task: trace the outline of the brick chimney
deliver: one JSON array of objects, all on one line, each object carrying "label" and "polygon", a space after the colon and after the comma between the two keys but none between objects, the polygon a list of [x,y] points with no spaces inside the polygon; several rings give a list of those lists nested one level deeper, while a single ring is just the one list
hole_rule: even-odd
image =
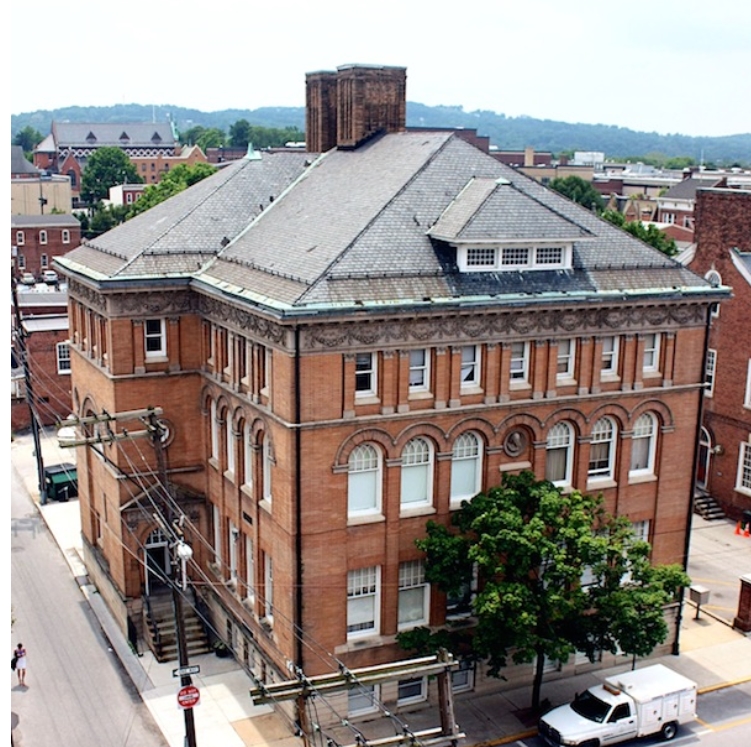
[{"label": "brick chimney", "polygon": [[367,65],[347,65],[338,67],[336,72],[322,71],[306,74],[306,138],[307,150],[311,152],[324,152],[334,147],[354,148],[368,138],[379,132],[400,132],[406,128],[406,68],[398,67]]}]

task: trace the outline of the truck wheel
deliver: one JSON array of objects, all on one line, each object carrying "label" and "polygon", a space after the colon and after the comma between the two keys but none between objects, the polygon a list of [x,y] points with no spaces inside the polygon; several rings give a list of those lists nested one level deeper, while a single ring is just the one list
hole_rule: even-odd
[{"label": "truck wheel", "polygon": [[676,736],[678,728],[676,722],[669,722],[664,724],[661,730],[661,735],[663,740],[667,741],[672,740]]}]

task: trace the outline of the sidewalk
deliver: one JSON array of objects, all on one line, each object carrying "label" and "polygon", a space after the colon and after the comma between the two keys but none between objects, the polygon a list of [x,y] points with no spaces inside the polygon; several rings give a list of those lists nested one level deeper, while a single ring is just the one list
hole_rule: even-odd
[{"label": "sidewalk", "polygon": [[[82,558],[79,503],[75,501],[38,505],[41,515],[64,555],[84,595],[98,619],[111,644],[171,747],[182,747],[184,743],[184,715],[177,705],[178,678],[171,676],[176,662],[159,664],[149,652],[136,656],[93,586],[89,584]],[[248,694],[253,682],[233,659],[224,659],[208,654],[191,658],[190,665],[200,665],[200,673],[192,678],[200,693],[201,701],[194,711],[197,743],[204,746],[240,747],[263,744],[275,747],[299,747],[302,741],[290,735],[287,722],[268,706],[254,706]],[[696,681],[700,690],[708,690],[751,679],[751,638],[732,629],[728,621],[702,609],[697,619],[694,607],[687,603],[681,624],[680,655],[659,657],[649,663],[662,663]],[[510,742],[537,731],[526,720],[524,714],[530,698],[530,686],[491,695],[459,694],[455,695],[455,718],[465,736],[464,745],[495,744]],[[543,696],[554,705],[569,702],[575,693],[599,682],[607,676],[630,669],[628,661],[623,666],[543,683]],[[20,435],[11,444],[11,463],[35,502],[40,503],[31,435]],[[713,522],[709,530],[722,535],[722,542],[735,545],[746,561],[746,567],[728,568],[727,579],[717,581],[730,587],[740,574],[751,571],[751,539],[735,536],[728,522]],[[58,446],[48,433],[41,443],[45,466],[71,461],[72,453]],[[411,731],[438,726],[437,715],[431,711],[411,713],[406,717]],[[386,722],[384,736],[394,736],[393,724]],[[350,731],[342,743],[353,741]]]}]

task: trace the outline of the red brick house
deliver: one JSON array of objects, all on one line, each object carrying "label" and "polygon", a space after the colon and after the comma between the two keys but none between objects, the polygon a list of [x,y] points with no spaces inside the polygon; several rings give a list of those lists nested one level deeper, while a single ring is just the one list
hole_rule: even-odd
[{"label": "red brick house", "polygon": [[[684,455],[693,453],[699,423],[708,308],[729,293],[448,131],[410,132],[404,126],[406,71],[402,68],[349,66],[307,76],[307,151],[250,153],[184,192],[67,254],[59,263],[69,281],[74,407],[81,418],[162,407],[171,510],[180,512],[195,557],[189,568],[194,590],[213,630],[260,680],[286,679],[294,666],[311,675],[331,671],[324,651],[351,669],[406,658],[395,642],[397,632],[418,624],[440,625],[462,616],[461,599],[449,599],[425,582],[422,558],[415,545],[429,518],[446,524],[461,500],[499,482],[504,473],[529,469],[563,487],[602,492],[609,509],[627,516],[652,544],[655,562],[685,562],[693,483]],[[88,574],[125,630],[129,623],[143,630],[169,539],[148,506],[164,499],[156,457],[147,442],[133,439],[80,449],[77,460],[84,549]],[[480,673],[467,673],[466,685],[480,689],[500,686]],[[520,665],[508,672],[510,684],[530,677],[532,669]],[[107,424],[115,434],[140,427],[135,420]],[[557,676],[591,666],[578,658],[564,666]],[[672,610],[669,649],[677,645],[677,609]],[[84,429],[92,435],[103,431],[90,421]]]},{"label": "red brick house", "polygon": [[38,278],[45,269],[52,269],[53,260],[79,245],[81,240],[81,225],[77,218],[68,214],[21,215],[11,214],[12,273],[18,280],[23,272],[30,272]]},{"label": "red brick house", "polygon": [[708,387],[705,399],[697,475],[697,488],[717,501],[728,516],[739,520],[744,510],[751,510],[751,190],[715,188],[696,191],[696,207],[695,247],[686,259],[689,267],[716,285],[729,286],[732,290],[732,299],[713,309],[708,343],[706,377]]}]

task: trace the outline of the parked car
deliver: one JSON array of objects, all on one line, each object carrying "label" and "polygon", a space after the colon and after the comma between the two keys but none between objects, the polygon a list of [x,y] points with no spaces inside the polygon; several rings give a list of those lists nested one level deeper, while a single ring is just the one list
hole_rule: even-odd
[{"label": "parked car", "polygon": [[42,281],[47,284],[56,284],[59,282],[59,278],[57,272],[53,270],[48,269],[43,271],[42,276]]},{"label": "parked car", "polygon": [[32,286],[36,284],[36,279],[34,275],[30,272],[25,272],[21,274],[20,282],[25,285],[30,285]]}]

